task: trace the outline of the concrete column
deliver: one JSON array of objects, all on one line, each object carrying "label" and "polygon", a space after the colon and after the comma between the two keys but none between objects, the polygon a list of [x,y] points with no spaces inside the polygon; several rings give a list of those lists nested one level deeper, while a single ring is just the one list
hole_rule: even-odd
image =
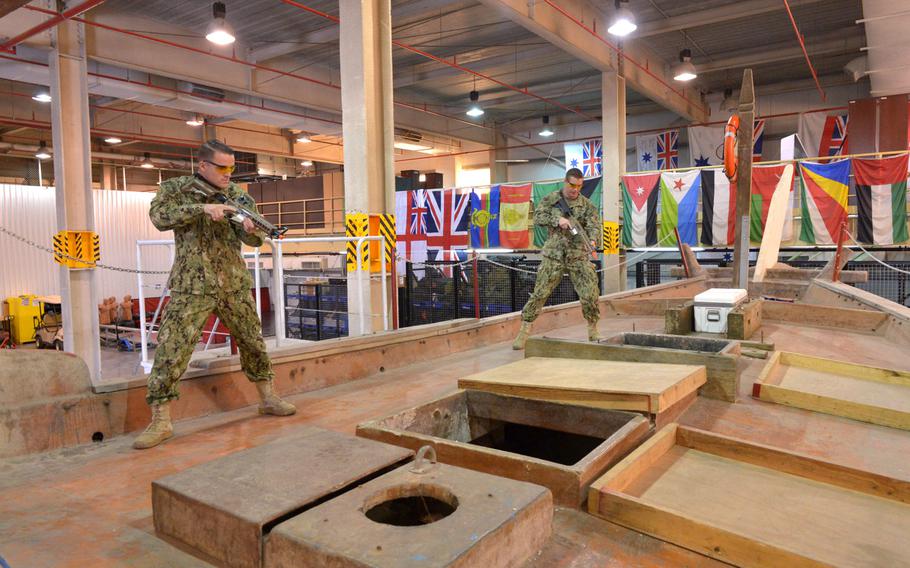
[{"label": "concrete column", "polygon": [[111,190],[117,189],[116,174],[116,168],[112,165],[103,164],[102,167],[102,176],[101,185],[102,189]]},{"label": "concrete column", "polygon": [[[78,23],[67,21],[57,26],[52,34],[52,48],[48,57],[50,74],[52,134],[54,153],[54,171],[56,183],[57,230],[94,231],[93,200],[91,185],[90,134],[84,27]],[[101,379],[98,310],[98,294],[94,269],[72,270],[61,266],[59,271],[64,327],[64,343],[66,351],[75,353],[87,363],[93,382]]]},{"label": "concrete column", "polygon": [[[394,125],[392,79],[390,0],[341,0],[340,4],[340,48],[344,153],[344,185],[346,213],[379,214],[394,210],[394,170],[393,155]],[[353,336],[371,332],[375,329],[382,329],[382,321],[378,318],[369,317],[365,326],[361,326],[359,313],[381,314],[381,290],[379,281],[370,286],[360,285],[361,279],[368,282],[369,274],[359,274],[360,270],[348,273],[348,294],[349,334]]]},{"label": "concrete column", "polygon": [[[602,76],[603,156],[603,221],[619,222],[621,196],[620,191],[620,180],[625,171],[626,141],[626,118],[625,79],[616,72],[603,72]],[[620,259],[620,255],[602,255],[604,266],[614,266],[602,272],[604,294],[616,292],[625,288],[626,274],[626,266],[616,266]]]},{"label": "concrete column", "polygon": [[489,152],[490,170],[491,184],[506,183],[510,181],[508,178],[508,163],[497,163],[496,160],[503,160],[508,158],[508,150],[503,149],[507,144],[507,138],[497,129],[494,133],[494,145]]}]

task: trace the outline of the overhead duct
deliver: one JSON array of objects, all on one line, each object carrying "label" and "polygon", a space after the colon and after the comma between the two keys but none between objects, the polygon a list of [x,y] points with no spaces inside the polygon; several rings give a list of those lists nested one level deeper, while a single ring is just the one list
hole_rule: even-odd
[{"label": "overhead duct", "polygon": [[895,2],[891,0],[863,0],[863,19],[856,21],[865,25],[867,45],[863,50],[868,53],[868,68],[866,72],[870,79],[872,96],[886,96],[907,93],[910,89],[910,46],[904,38],[910,21],[910,13],[905,2]]},{"label": "overhead duct", "polygon": [[853,59],[844,66],[844,71],[848,78],[850,78],[853,82],[857,82],[864,77],[865,77],[868,71],[868,56],[864,55]]}]

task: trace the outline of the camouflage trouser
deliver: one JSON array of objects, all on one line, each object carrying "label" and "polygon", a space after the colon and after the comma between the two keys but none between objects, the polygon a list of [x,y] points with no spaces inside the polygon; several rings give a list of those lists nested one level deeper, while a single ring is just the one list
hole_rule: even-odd
[{"label": "camouflage trouser", "polygon": [[153,366],[148,382],[148,394],[146,399],[149,404],[164,402],[179,398],[178,383],[188,364],[203,327],[209,315],[214,312],[231,332],[231,339],[238,347],[242,369],[251,381],[269,380],[274,376],[261,332],[261,325],[252,297],[247,290],[217,296],[174,293],[165,307]]},{"label": "camouflage trouser", "polygon": [[538,270],[534,289],[528,301],[522,311],[522,320],[526,322],[533,322],[538,316],[540,311],[553,291],[562,280],[564,272],[568,273],[581,303],[584,317],[589,323],[596,323],[600,316],[598,304],[599,291],[596,273],[591,262],[587,260],[568,261],[563,262],[545,257]]}]

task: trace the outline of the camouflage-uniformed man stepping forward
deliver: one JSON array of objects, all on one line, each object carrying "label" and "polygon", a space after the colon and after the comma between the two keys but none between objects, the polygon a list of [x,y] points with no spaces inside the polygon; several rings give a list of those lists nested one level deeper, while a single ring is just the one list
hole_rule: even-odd
[{"label": "camouflage-uniformed man stepping forward", "polygon": [[[174,435],[169,410],[170,401],[179,398],[178,386],[209,314],[215,313],[231,332],[232,339],[237,344],[243,371],[256,386],[261,399],[259,413],[284,416],[294,414],[297,409],[271,392],[274,375],[261,332],[261,325],[250,291],[253,283],[241,255],[241,243],[258,248],[263,242],[264,235],[256,231],[251,221],[245,218],[242,225],[227,221],[233,209],[227,205],[206,203],[204,198],[190,189],[193,175],[164,180],[151,204],[150,217],[155,227],[163,231],[174,230],[176,253],[168,284],[171,294],[170,300],[165,307],[146,399],[152,410],[152,422],[133,444],[136,449],[150,448]],[[235,161],[232,148],[217,141],[208,141],[200,148],[197,175],[246,207],[255,209],[255,202],[239,187],[230,181]]]},{"label": "camouflage-uniformed man stepping forward", "polygon": [[[522,324],[512,349],[522,350],[530,333],[532,324],[550,295],[560,282],[564,273],[568,273],[581,303],[583,315],[587,322],[589,341],[598,341],[597,323],[600,316],[598,304],[599,290],[596,273],[590,260],[585,241],[597,243],[601,232],[600,219],[597,209],[590,200],[579,193],[583,183],[583,174],[578,168],[572,168],[566,174],[564,187],[559,191],[545,196],[535,207],[533,224],[548,229],[548,238],[541,252],[543,260],[538,270],[534,289],[522,312]],[[564,196],[571,211],[571,220],[559,208],[559,201]],[[578,234],[571,233],[574,219]]]}]

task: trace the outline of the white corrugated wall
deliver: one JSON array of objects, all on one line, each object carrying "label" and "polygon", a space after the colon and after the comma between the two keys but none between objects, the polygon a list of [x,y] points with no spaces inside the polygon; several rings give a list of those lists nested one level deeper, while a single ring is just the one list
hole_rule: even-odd
[{"label": "white corrugated wall", "polygon": [[[173,239],[172,232],[159,232],[148,219],[148,208],[155,193],[103,190],[94,190],[95,228],[100,237],[101,263],[135,270],[137,264],[136,240]],[[29,293],[38,295],[59,294],[58,267],[51,254],[28,245],[0,231],[0,300],[10,296]],[[52,238],[56,231],[55,193],[54,188],[0,184],[0,227],[45,247],[52,248]],[[116,296],[118,300],[128,294],[134,297],[138,295],[137,274],[97,268],[100,297]],[[170,254],[167,247],[146,247],[143,251],[143,270],[170,270]],[[147,284],[165,283],[167,275],[145,275]]]}]

